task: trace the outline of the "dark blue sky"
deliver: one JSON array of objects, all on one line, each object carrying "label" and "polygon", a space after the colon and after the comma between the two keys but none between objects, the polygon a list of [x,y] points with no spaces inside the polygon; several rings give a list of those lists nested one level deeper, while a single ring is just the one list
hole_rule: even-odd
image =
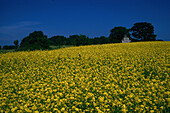
[{"label": "dark blue sky", "polygon": [[12,45],[14,40],[18,40],[21,41],[24,37],[28,36],[31,32],[40,30],[44,32],[44,34],[48,36],[48,38],[57,35],[63,35],[67,37],[70,35],[78,34],[82,34],[86,35],[91,38],[102,36],[108,37],[111,29],[117,26],[121,26],[131,28],[135,22],[147,22],[152,23],[155,29],[155,34],[157,35],[157,39],[162,39],[168,41],[170,40],[170,0],[0,0],[0,45]]}]

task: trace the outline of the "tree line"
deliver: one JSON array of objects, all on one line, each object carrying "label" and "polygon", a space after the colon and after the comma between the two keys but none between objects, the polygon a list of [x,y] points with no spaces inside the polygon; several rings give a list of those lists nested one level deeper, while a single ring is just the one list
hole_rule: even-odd
[{"label": "tree line", "polygon": [[[156,36],[154,33],[154,28],[152,24],[150,23],[145,22],[141,22],[139,23],[135,23],[132,28],[128,29],[125,27],[120,26],[112,28],[108,37],[103,36],[92,38],[90,38],[85,35],[70,35],[68,38],[63,36],[54,36],[50,38],[46,38],[48,37],[42,33],[44,32],[40,31],[35,31],[29,34],[30,35],[22,39],[20,44],[19,46],[19,41],[17,40],[14,41],[14,46],[4,46],[3,49],[7,49],[26,50],[38,50],[43,49],[41,50],[50,49],[50,46],[54,46],[69,45],[77,46],[84,45],[98,44],[117,43],[121,43],[125,35],[129,37],[132,42],[143,41],[154,41],[156,40]],[[0,47],[1,49],[1,45]]]}]

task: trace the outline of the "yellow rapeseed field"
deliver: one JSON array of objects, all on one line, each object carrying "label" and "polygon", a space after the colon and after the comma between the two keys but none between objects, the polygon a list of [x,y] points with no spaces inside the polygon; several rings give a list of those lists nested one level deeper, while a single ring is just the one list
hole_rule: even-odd
[{"label": "yellow rapeseed field", "polygon": [[45,112],[69,113],[88,112],[108,113],[119,112],[138,112],[136,113],[145,112],[170,112],[170,82],[169,71],[170,65],[169,61],[170,47],[170,42],[139,42],[137,43],[128,43],[112,44],[98,45],[64,48],[56,50],[42,51],[19,52],[15,52],[3,54],[0,54],[0,112],[15,112],[19,113],[28,112],[38,113]]}]

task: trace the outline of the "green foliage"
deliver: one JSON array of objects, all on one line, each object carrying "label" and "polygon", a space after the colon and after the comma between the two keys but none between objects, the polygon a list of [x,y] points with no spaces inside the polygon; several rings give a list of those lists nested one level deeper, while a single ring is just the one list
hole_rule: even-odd
[{"label": "green foliage", "polygon": [[10,52],[15,52],[15,49],[10,49],[6,50],[2,49],[0,50],[0,54],[2,54]]},{"label": "green foliage", "polygon": [[152,24],[150,23],[145,22],[141,22],[139,23],[135,23],[134,26],[129,30],[132,31],[132,36],[142,41],[155,41],[156,35],[154,33],[154,28]]},{"label": "green foliage", "polygon": [[54,36],[48,39],[50,44],[51,45],[60,46],[61,45],[65,45],[67,41],[66,37],[62,36]]},{"label": "green foliage", "polygon": [[38,50],[43,49],[41,50],[48,49],[49,49],[49,43],[46,35],[44,35],[42,31],[34,31],[34,32],[29,34],[29,36],[25,37],[21,42],[20,46],[20,50]]},{"label": "green foliage", "polygon": [[69,45],[74,45],[78,46],[78,41],[79,35],[70,35],[68,41],[67,45],[69,43],[71,44]]},{"label": "green foliage", "polygon": [[99,37],[95,37],[93,40],[93,44],[100,44],[100,38]]},{"label": "green foliage", "polygon": [[5,45],[4,44],[3,49],[6,50],[15,49],[16,47],[17,46],[9,45],[11,46]]},{"label": "green foliage", "polygon": [[100,44],[105,44],[109,43],[109,41],[107,37],[103,36],[101,36],[100,39]]},{"label": "green foliage", "polygon": [[85,35],[80,35],[77,41],[77,44],[80,45],[88,45],[89,43],[89,38]]},{"label": "green foliage", "polygon": [[18,40],[15,40],[14,43],[15,46],[18,46],[19,42]]},{"label": "green foliage", "polygon": [[100,37],[95,37],[93,41],[94,44],[101,44],[101,40]]},{"label": "green foliage", "polygon": [[129,30],[125,27],[118,26],[120,27],[115,27],[109,32],[111,32],[109,37],[109,41],[112,43],[120,43],[124,37],[124,35],[127,35],[129,38],[130,36]]},{"label": "green foliage", "polygon": [[85,35],[72,35],[70,36],[69,37],[69,38],[67,42],[68,45],[73,45],[77,46],[82,45],[89,45],[90,43],[90,42],[89,38]]},{"label": "green foliage", "polygon": [[141,40],[135,39],[134,38],[130,41],[135,42],[139,42]]},{"label": "green foliage", "polygon": [[14,44],[16,48],[17,50],[19,46],[19,41],[17,39],[16,41],[15,39]]},{"label": "green foliage", "polygon": [[109,39],[107,37],[103,36],[99,37],[95,37],[93,40],[93,44],[105,44],[109,43]]},{"label": "green foliage", "polygon": [[[130,38],[130,39],[132,42],[145,41],[154,41],[156,36],[154,33],[154,28],[152,24],[144,22],[139,23],[135,23],[134,25],[131,29],[127,29],[126,27],[119,26],[112,29],[111,29],[109,37],[102,36],[100,37],[90,38],[85,35],[71,35],[67,38],[63,36],[54,36],[50,38],[46,38],[48,37],[42,33],[44,32],[40,31],[33,31],[35,32],[28,34],[30,35],[24,38],[23,38],[20,44],[20,48],[19,45],[19,41],[17,40],[14,41],[15,48],[14,46],[4,46],[3,49],[8,50],[12,48],[12,49],[19,50],[38,50],[43,49],[41,50],[50,49],[51,46],[57,48],[61,48],[62,46],[69,45],[76,46],[85,45],[98,44],[117,43],[121,43],[125,35]],[[134,38],[132,39],[130,36],[129,30],[130,31],[131,31]],[[1,45],[0,48],[1,50]],[[160,41],[162,41],[161,39]],[[51,49],[53,49],[52,47]]]}]

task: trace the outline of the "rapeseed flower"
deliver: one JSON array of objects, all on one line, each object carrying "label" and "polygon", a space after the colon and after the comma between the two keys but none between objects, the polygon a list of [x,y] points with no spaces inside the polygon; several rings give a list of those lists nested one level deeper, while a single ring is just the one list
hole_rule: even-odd
[{"label": "rapeseed flower", "polygon": [[62,112],[66,113],[73,112],[111,112],[168,112],[170,99],[169,96],[170,92],[169,91],[169,56],[170,42],[142,42],[138,43],[112,44],[84,46],[65,48],[56,50],[44,51],[15,52],[3,54],[0,54],[0,112],[32,112],[36,113],[45,112]]}]

